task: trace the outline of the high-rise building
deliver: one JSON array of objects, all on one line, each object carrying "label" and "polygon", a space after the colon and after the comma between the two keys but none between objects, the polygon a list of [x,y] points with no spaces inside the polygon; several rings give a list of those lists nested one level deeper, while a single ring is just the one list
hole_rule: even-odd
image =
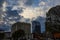
[{"label": "high-rise building", "polygon": [[59,40],[60,36],[60,6],[59,5],[55,7],[53,7],[48,11],[46,21],[46,33],[47,35],[45,36],[52,38],[53,38],[54,36],[55,40],[58,40],[55,38],[58,38]]},{"label": "high-rise building", "polygon": [[32,21],[32,33],[41,33],[41,27],[40,22],[36,21]]},{"label": "high-rise building", "polygon": [[36,40],[40,39],[38,40],[40,40],[41,28],[40,22],[36,21],[32,21],[32,32],[34,40],[36,37],[37,39]]}]

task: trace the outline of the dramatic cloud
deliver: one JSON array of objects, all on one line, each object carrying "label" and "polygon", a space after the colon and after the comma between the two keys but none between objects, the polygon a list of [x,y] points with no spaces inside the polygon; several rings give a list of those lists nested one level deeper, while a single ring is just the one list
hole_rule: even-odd
[{"label": "dramatic cloud", "polygon": [[[60,5],[60,0],[7,0],[8,7],[9,6],[13,6],[13,10],[15,6],[15,9],[21,8],[22,6],[23,10],[23,11],[21,15],[25,17],[26,18],[31,18],[39,16],[43,16],[46,17],[46,12],[52,7],[58,5]],[[20,15],[20,14],[19,13],[19,15]]]},{"label": "dramatic cloud", "polygon": [[38,16],[45,16],[43,14],[44,12],[42,8],[38,7],[34,8],[26,8],[23,13],[20,14],[26,18],[30,18],[31,19]]},{"label": "dramatic cloud", "polygon": [[27,0],[25,4],[29,6],[30,5],[32,5],[34,0]]},{"label": "dramatic cloud", "polygon": [[5,0],[0,0],[0,7],[2,7],[2,5]]},{"label": "dramatic cloud", "polygon": [[[24,18],[19,18],[19,21],[21,21],[21,22],[29,22],[30,18],[31,20],[39,17],[37,16],[46,17],[46,12],[52,7],[57,5],[60,5],[60,0],[6,0],[7,4],[5,3],[3,4],[4,7],[3,6],[4,10],[3,11],[5,11],[5,6],[13,7],[12,10],[19,10],[18,12],[20,16],[23,16]],[[15,23],[16,21],[10,21],[10,20],[6,19],[7,21],[6,21],[9,24],[10,23],[11,24]],[[3,2],[3,0],[0,0],[0,8]],[[6,16],[6,14],[2,15],[4,17]],[[42,29],[44,29],[43,27],[45,26],[42,26]],[[43,21],[41,23],[41,26],[43,23],[42,23]],[[20,11],[20,13],[19,12]],[[24,20],[24,19],[26,19]],[[21,9],[21,10],[20,9]],[[13,17],[12,17],[13,18]],[[27,20],[28,20],[28,21]],[[6,24],[6,23],[5,23]]]},{"label": "dramatic cloud", "polygon": [[6,11],[6,5],[7,5],[5,1],[3,4],[3,11]]},{"label": "dramatic cloud", "polygon": [[3,4],[5,0],[0,0],[0,25],[3,21],[3,16],[2,18],[3,14]]}]

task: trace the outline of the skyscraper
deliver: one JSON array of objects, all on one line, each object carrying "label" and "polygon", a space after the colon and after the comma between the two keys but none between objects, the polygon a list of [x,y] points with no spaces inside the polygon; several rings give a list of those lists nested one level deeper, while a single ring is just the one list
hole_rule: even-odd
[{"label": "skyscraper", "polygon": [[40,22],[36,21],[32,21],[32,33],[41,33],[41,27]]},{"label": "skyscraper", "polygon": [[[14,38],[15,37],[17,38],[18,36],[20,37],[21,35],[25,35],[28,38],[28,35],[30,37],[31,34],[31,24],[30,23],[18,22],[12,25],[11,32],[12,35],[11,36]],[[18,33],[18,34],[17,33]],[[21,34],[20,33],[21,33]],[[16,35],[17,34],[17,35]],[[19,35],[20,35],[20,36]]]}]

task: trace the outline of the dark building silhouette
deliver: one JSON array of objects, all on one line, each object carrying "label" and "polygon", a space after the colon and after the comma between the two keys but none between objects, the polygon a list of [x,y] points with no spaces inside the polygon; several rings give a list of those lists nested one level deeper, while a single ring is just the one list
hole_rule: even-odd
[{"label": "dark building silhouette", "polygon": [[4,32],[5,34],[4,40],[11,40],[11,32]]},{"label": "dark building silhouette", "polygon": [[39,21],[41,26],[41,33],[44,33],[45,31],[45,19],[46,21],[45,17],[38,16],[36,19],[36,21]]},{"label": "dark building silhouette", "polygon": [[1,30],[0,28],[0,40],[3,40],[5,36],[4,30]]},{"label": "dark building silhouette", "polygon": [[0,40],[10,40],[11,38],[11,32],[7,32],[7,30],[5,33],[5,30],[0,28]]},{"label": "dark building silhouette", "polygon": [[40,22],[36,21],[32,21],[32,30],[33,38],[37,40],[40,40],[41,28]]},{"label": "dark building silhouette", "polygon": [[36,21],[32,21],[32,30],[33,28],[32,33],[41,33],[41,27],[40,22]]}]

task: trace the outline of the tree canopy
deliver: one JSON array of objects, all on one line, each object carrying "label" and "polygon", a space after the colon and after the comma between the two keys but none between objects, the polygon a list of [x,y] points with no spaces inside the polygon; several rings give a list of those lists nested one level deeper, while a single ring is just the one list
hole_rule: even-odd
[{"label": "tree canopy", "polygon": [[49,12],[45,15],[47,16],[46,21],[46,30],[50,32],[60,32],[60,5],[53,7],[48,11]]}]

